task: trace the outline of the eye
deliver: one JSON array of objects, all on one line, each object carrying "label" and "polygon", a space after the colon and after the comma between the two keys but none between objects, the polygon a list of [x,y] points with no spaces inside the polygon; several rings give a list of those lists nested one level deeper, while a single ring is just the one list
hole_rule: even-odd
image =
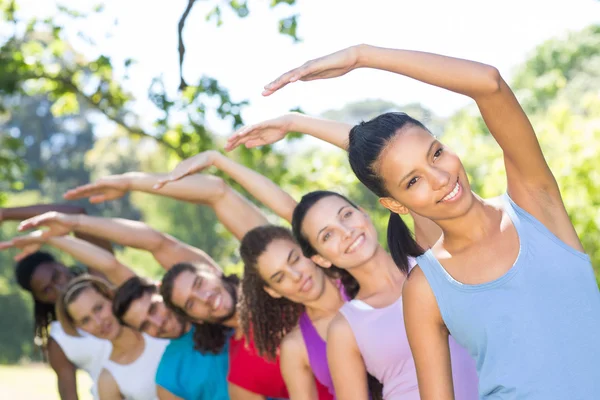
[{"label": "eye", "polygon": [[103,308],[104,307],[100,304],[98,304],[93,307],[93,311],[96,313],[100,312]]},{"label": "eye", "polygon": [[441,156],[443,152],[443,147],[440,147],[434,154],[434,159],[435,159]]},{"label": "eye", "polygon": [[156,313],[157,307],[157,303],[152,303],[149,309],[149,313],[150,315],[154,315]]},{"label": "eye", "polygon": [[59,275],[57,271],[54,271],[52,277],[52,281],[53,283],[57,283],[59,280]]},{"label": "eye", "polygon": [[348,218],[353,214],[352,210],[348,210],[348,211],[344,213],[343,218]]},{"label": "eye", "polygon": [[87,324],[89,322],[89,318],[87,317],[85,317],[85,318],[81,320],[80,324],[83,325]]},{"label": "eye", "polygon": [[413,178],[408,182],[407,187],[408,188],[409,188],[413,185],[417,183],[418,179],[418,178],[415,177]]},{"label": "eye", "polygon": [[194,302],[193,300],[189,300],[185,305],[185,309],[188,310],[190,310],[192,307]]},{"label": "eye", "polygon": [[282,282],[284,278],[284,274],[281,274],[277,280],[276,279],[276,283],[280,283]]}]

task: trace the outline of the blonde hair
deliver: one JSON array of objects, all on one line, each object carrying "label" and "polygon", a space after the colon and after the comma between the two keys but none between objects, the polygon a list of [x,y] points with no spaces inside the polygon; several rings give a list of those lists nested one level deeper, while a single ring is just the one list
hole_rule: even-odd
[{"label": "blonde hair", "polygon": [[112,284],[102,278],[86,274],[78,277],[70,281],[63,293],[59,297],[55,306],[56,316],[64,331],[71,336],[81,336],[78,331],[74,320],[68,311],[68,306],[72,303],[87,289],[92,289],[108,300],[113,300],[115,290]]}]

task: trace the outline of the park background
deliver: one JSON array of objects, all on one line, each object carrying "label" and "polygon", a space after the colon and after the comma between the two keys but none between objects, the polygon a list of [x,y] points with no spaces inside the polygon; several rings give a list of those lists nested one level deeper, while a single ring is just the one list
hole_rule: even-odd
[{"label": "park background", "polygon": [[[600,261],[600,2],[595,0],[529,1],[431,0],[412,1],[274,0],[177,0],[166,2],[131,1],[0,0],[0,208],[61,201],[64,191],[102,176],[134,170],[165,172],[182,159],[208,149],[222,149],[225,139],[238,127],[293,110],[355,123],[390,110],[402,110],[421,120],[461,155],[476,192],[486,197],[499,194],[506,188],[501,154],[470,99],[380,71],[358,70],[336,80],[294,84],[268,98],[261,98],[262,85],[307,60],[358,43],[435,52],[479,61],[496,66],[512,87],[532,121],[550,165],[560,185],[566,206],[599,278]],[[238,149],[229,156],[268,176],[298,199],[305,192],[317,189],[334,189],[346,194],[370,212],[384,242],[387,214],[353,176],[342,151],[308,138],[292,135],[283,143],[252,150]],[[28,295],[19,290],[13,277],[14,251],[0,252],[0,365],[0,398],[57,399],[52,370],[40,365],[41,355],[33,343],[32,305]],[[230,269],[240,271],[238,244],[207,208],[135,193],[119,201],[98,205],[74,201],[90,214],[138,219],[204,250]],[[161,271],[154,259],[137,250],[117,248],[118,257],[141,274],[158,277]],[[16,233],[16,223],[0,221],[0,241]],[[84,375],[81,398],[87,398]],[[58,254],[67,264],[74,262]]]}]

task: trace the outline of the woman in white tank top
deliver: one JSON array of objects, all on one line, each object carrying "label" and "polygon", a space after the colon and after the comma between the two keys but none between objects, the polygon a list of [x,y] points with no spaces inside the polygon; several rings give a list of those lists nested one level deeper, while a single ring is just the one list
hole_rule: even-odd
[{"label": "woman in white tank top", "polygon": [[109,340],[112,345],[112,351],[109,358],[106,362],[98,380],[98,392],[100,400],[124,399],[139,400],[152,400],[157,399],[155,379],[156,371],[164,350],[168,344],[168,340],[150,337],[120,324],[112,312],[112,303],[113,291],[109,283],[100,278],[91,276],[81,276],[71,281],[57,302],[57,316],[65,332],[73,336],[78,336],[77,328],[101,339]]}]

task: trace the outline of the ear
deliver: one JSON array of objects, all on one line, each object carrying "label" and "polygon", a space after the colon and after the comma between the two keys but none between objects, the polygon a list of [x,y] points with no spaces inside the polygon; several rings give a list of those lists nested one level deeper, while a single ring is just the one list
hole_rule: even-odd
[{"label": "ear", "polygon": [[409,213],[409,210],[403,205],[394,199],[390,197],[382,197],[378,199],[378,200],[380,204],[389,210],[394,213],[399,214],[405,215]]},{"label": "ear", "polygon": [[267,286],[263,286],[263,290],[272,297],[275,298],[281,298],[282,296],[277,292],[271,288]]},{"label": "ear", "polygon": [[319,266],[325,268],[330,268],[332,265],[332,263],[323,257],[319,255],[312,255],[314,256],[310,257],[312,261],[316,263]]}]

